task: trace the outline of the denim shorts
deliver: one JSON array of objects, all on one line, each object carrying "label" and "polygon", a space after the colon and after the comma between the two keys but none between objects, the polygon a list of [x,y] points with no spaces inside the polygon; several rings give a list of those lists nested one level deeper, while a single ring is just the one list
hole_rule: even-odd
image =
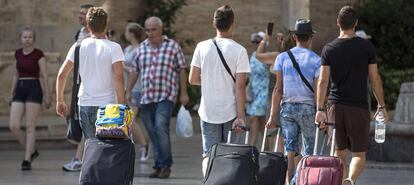
[{"label": "denim shorts", "polygon": [[307,104],[301,103],[283,103],[282,108],[280,114],[280,119],[282,130],[283,135],[285,143],[285,150],[289,152],[298,152],[299,140],[300,133],[302,136],[302,147],[301,151],[302,156],[311,155],[313,152],[316,127],[315,123],[315,118],[316,110],[314,105]]}]

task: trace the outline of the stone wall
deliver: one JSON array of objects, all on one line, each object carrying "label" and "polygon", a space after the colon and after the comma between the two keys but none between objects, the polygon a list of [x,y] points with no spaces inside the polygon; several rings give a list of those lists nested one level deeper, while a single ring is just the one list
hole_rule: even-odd
[{"label": "stone wall", "polygon": [[233,8],[235,15],[235,27],[234,40],[235,40],[243,45],[248,49],[249,53],[252,52],[255,46],[249,42],[251,32],[265,31],[268,22],[270,21],[275,23],[274,31],[281,30],[281,10],[280,12],[281,0],[275,0],[226,0],[210,1],[200,0],[187,0],[188,5],[182,8],[177,16],[177,20],[174,26],[174,29],[178,30],[177,40],[182,42],[186,40],[191,40],[196,42],[190,45],[186,45],[184,48],[185,53],[192,55],[194,49],[197,42],[214,37],[216,33],[212,26],[213,16],[215,10],[222,5],[227,4]]},{"label": "stone wall", "polygon": [[[8,114],[8,108],[6,104],[10,90],[9,81],[3,79],[9,79],[11,66],[14,60],[12,54],[20,45],[18,35],[21,28],[26,25],[32,25],[37,32],[36,46],[47,53],[51,53],[48,62],[52,91],[54,91],[54,82],[57,71],[69,48],[73,44],[75,32],[80,28],[77,19],[80,4],[88,2],[105,8],[109,14],[109,28],[115,29],[119,36],[123,33],[127,20],[135,20],[143,11],[145,0],[93,0],[89,1],[77,0],[0,0],[0,71],[0,77],[5,83],[0,90],[0,114]],[[336,16],[340,7],[348,3],[359,3],[365,0],[256,0],[187,0],[187,5],[179,11],[174,27],[178,33],[175,39],[183,44],[183,50],[190,61],[196,43],[215,36],[215,32],[212,26],[213,12],[221,5],[228,4],[234,9],[236,20],[234,39],[246,47],[250,53],[256,48],[249,40],[250,34],[265,29],[268,21],[275,22],[274,32],[283,31],[282,17],[286,16],[286,3],[290,3],[289,7],[296,7],[289,11],[295,11],[299,6],[293,3],[304,4],[305,12],[309,12],[309,16],[318,32],[315,36],[313,48],[318,54],[323,45],[337,36],[338,31],[335,25]],[[295,19],[289,16],[289,20]]]},{"label": "stone wall", "polygon": [[27,25],[32,25],[37,33],[36,46],[45,51],[57,52],[64,56],[73,43],[76,31],[81,27],[78,22],[79,5],[86,2],[91,3],[97,6],[102,6],[109,12],[109,28],[114,29],[119,33],[123,33],[128,20],[134,20],[140,13],[142,0],[124,0],[120,1],[112,0],[93,0],[89,1],[77,0],[25,0],[0,0],[0,51],[13,51],[20,46],[19,37],[19,32],[21,28]]},{"label": "stone wall", "polygon": [[[9,107],[8,103],[10,95],[12,82],[13,78],[16,74],[14,52],[0,52],[0,76],[1,80],[0,91],[0,115],[4,115],[9,113]],[[55,114],[55,89],[56,79],[57,73],[60,67],[62,58],[60,53],[54,52],[45,52],[45,56],[47,65],[49,84],[52,95],[52,107],[48,110],[43,110],[41,114]],[[67,104],[70,99],[69,95],[71,82],[70,78],[67,82],[66,91],[65,90]]]},{"label": "stone wall", "polygon": [[191,40],[195,42],[184,46],[185,53],[191,55],[197,42],[210,38],[215,36],[215,32],[212,26],[213,12],[220,6],[226,4],[231,6],[235,12],[236,22],[236,28],[234,38],[248,49],[249,53],[253,51],[255,46],[249,42],[249,37],[251,33],[266,29],[267,22],[271,21],[275,23],[274,32],[279,31],[283,31],[287,26],[291,28],[294,23],[287,24],[283,22],[295,20],[300,17],[295,18],[290,16],[297,14],[288,11],[298,11],[301,5],[304,9],[300,14],[311,19],[313,23],[314,29],[318,31],[314,38],[313,49],[319,54],[323,45],[335,38],[338,34],[338,29],[336,26],[336,19],[339,9],[346,4],[360,4],[365,0],[259,0],[219,0],[215,1],[193,0],[187,0],[188,5],[181,9],[178,15],[174,28],[179,31],[176,39],[182,43],[187,40]]}]

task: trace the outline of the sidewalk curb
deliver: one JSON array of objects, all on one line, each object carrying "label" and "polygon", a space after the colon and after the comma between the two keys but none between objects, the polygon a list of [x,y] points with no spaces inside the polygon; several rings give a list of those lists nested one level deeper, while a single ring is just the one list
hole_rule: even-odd
[{"label": "sidewalk curb", "polygon": [[372,169],[389,170],[399,170],[414,171],[414,163],[401,163],[385,162],[381,162],[367,161],[366,166],[364,167]]}]

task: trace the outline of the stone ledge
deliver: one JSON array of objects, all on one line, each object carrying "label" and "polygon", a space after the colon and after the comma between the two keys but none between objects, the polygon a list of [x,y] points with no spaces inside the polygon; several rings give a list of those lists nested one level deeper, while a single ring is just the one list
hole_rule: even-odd
[{"label": "stone ledge", "polygon": [[[386,124],[386,135],[403,136],[410,136],[414,137],[414,123],[404,123],[392,121]],[[375,123],[374,121],[370,123],[370,133],[373,134],[374,134],[375,127]]]}]

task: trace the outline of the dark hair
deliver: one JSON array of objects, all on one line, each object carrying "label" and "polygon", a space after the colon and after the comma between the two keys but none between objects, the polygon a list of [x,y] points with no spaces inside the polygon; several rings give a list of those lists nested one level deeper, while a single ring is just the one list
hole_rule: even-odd
[{"label": "dark hair", "polygon": [[129,24],[128,22],[127,28],[126,28],[128,32],[132,33],[134,35],[135,39],[136,39],[140,42],[142,41],[145,34],[144,29],[140,24],[132,22],[130,22]]},{"label": "dark hair", "polygon": [[219,7],[214,13],[214,19],[213,23],[216,29],[217,29],[221,32],[228,31],[234,21],[234,15],[233,11],[231,7],[227,5],[226,5]]},{"label": "dark hair", "polygon": [[281,43],[280,48],[282,52],[286,51],[294,47],[295,47],[296,44],[293,38],[293,33],[290,31],[288,31],[283,34],[283,39]]},{"label": "dark hair", "polygon": [[92,7],[94,7],[94,5],[90,4],[82,4],[81,3],[80,8],[88,9]]},{"label": "dark hair", "polygon": [[305,42],[309,40],[312,36],[312,34],[295,34],[296,37],[299,42]]},{"label": "dark hair", "polygon": [[347,5],[340,9],[338,16],[339,25],[341,29],[346,30],[352,29],[355,25],[358,19],[357,18],[357,13],[355,9],[351,6]]},{"label": "dark hair", "polygon": [[108,16],[104,9],[100,7],[93,7],[89,9],[86,17],[86,21],[88,26],[91,30],[91,31],[101,33],[105,31],[107,24],[107,18]]}]

